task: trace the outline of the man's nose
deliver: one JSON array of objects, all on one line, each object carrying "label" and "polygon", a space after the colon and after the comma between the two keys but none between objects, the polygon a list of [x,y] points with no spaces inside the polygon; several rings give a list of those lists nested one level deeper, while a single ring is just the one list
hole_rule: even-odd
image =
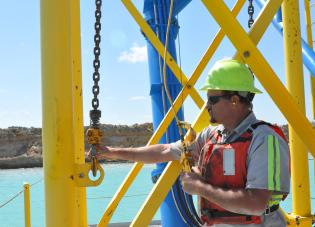
[{"label": "man's nose", "polygon": [[212,105],[208,102],[207,101],[206,107],[208,111],[210,111],[212,107]]}]

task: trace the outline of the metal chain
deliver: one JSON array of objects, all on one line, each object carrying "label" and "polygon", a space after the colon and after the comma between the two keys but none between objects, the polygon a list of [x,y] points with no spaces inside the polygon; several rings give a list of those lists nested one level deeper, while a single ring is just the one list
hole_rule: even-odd
[{"label": "metal chain", "polygon": [[90,121],[91,126],[96,127],[98,127],[100,118],[101,116],[101,112],[102,111],[98,110],[99,104],[98,93],[99,95],[99,87],[98,83],[100,79],[100,75],[99,70],[100,66],[100,62],[99,58],[101,50],[100,51],[101,34],[100,36],[101,26],[101,10],[102,0],[95,0],[96,9],[95,12],[95,19],[96,19],[94,27],[95,29],[94,41],[95,45],[94,50],[94,58],[93,65],[94,69],[93,78],[94,84],[92,90],[94,96],[92,100],[92,104],[93,110],[90,111],[90,117],[91,123]]},{"label": "metal chain", "polygon": [[248,24],[248,28],[252,28],[251,27],[254,22],[253,15],[254,15],[254,11],[253,0],[247,0],[249,1],[248,12],[249,17]]},{"label": "metal chain", "polygon": [[94,41],[95,44],[94,49],[94,58],[93,65],[94,69],[93,78],[94,84],[92,90],[94,96],[92,100],[92,105],[93,109],[90,112],[90,127],[87,131],[87,135],[88,143],[91,144],[91,169],[94,177],[96,177],[97,171],[100,168],[96,156],[97,151],[96,149],[96,145],[99,144],[102,136],[102,132],[100,131],[99,124],[102,111],[98,110],[99,104],[98,94],[100,89],[98,83],[100,79],[100,75],[99,71],[100,65],[100,61],[99,57],[101,52],[100,47],[101,37],[100,33],[101,29],[101,10],[102,0],[95,0],[96,9],[95,12],[95,22],[94,26],[95,30]]}]

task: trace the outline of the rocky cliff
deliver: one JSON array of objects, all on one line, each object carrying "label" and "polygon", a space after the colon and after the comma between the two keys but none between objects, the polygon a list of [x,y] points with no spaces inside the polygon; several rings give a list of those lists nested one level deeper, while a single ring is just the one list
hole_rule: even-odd
[{"label": "rocky cliff", "polygon": [[[0,169],[15,168],[40,167],[42,166],[42,145],[41,128],[10,127],[6,129],[0,129]],[[121,125],[111,125],[107,124],[101,125],[101,129],[104,135],[102,139],[102,143],[111,146],[121,147],[142,146],[146,145],[153,133],[152,123],[146,123],[144,124],[135,124],[131,126]],[[288,127],[286,125],[281,127],[288,139]],[[89,151],[89,146],[85,140],[85,151]],[[313,126],[315,126],[315,122],[313,122]],[[85,131],[88,129],[85,126]]]},{"label": "rocky cliff", "polygon": [[[41,129],[39,128],[10,127],[6,129],[0,129],[0,169],[9,168],[17,168],[38,167],[42,166],[42,142]],[[148,123],[143,124],[136,124],[131,126],[121,125],[100,125],[104,135],[102,139],[102,143],[111,146],[119,146],[123,147],[138,146],[145,146],[153,133],[152,124]],[[89,146],[85,140],[85,150],[88,152]]]}]

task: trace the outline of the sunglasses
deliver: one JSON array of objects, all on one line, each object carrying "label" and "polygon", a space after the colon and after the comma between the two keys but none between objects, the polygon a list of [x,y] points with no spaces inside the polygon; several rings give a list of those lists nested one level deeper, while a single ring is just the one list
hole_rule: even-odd
[{"label": "sunglasses", "polygon": [[220,98],[223,98],[228,99],[234,95],[232,94],[224,94],[222,95],[212,96],[208,96],[208,100],[207,103],[211,105],[213,105],[219,102]]}]

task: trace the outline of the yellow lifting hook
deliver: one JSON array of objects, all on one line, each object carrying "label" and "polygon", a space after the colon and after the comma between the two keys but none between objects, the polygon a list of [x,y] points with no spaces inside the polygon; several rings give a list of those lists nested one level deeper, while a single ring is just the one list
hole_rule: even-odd
[{"label": "yellow lifting hook", "polygon": [[91,144],[91,157],[92,161],[91,162],[91,168],[93,176],[96,177],[97,172],[98,168],[98,162],[96,157],[97,149],[96,151],[96,146],[100,144],[101,136],[102,138],[102,133],[99,128],[89,128],[87,131],[87,139],[89,144]]}]

